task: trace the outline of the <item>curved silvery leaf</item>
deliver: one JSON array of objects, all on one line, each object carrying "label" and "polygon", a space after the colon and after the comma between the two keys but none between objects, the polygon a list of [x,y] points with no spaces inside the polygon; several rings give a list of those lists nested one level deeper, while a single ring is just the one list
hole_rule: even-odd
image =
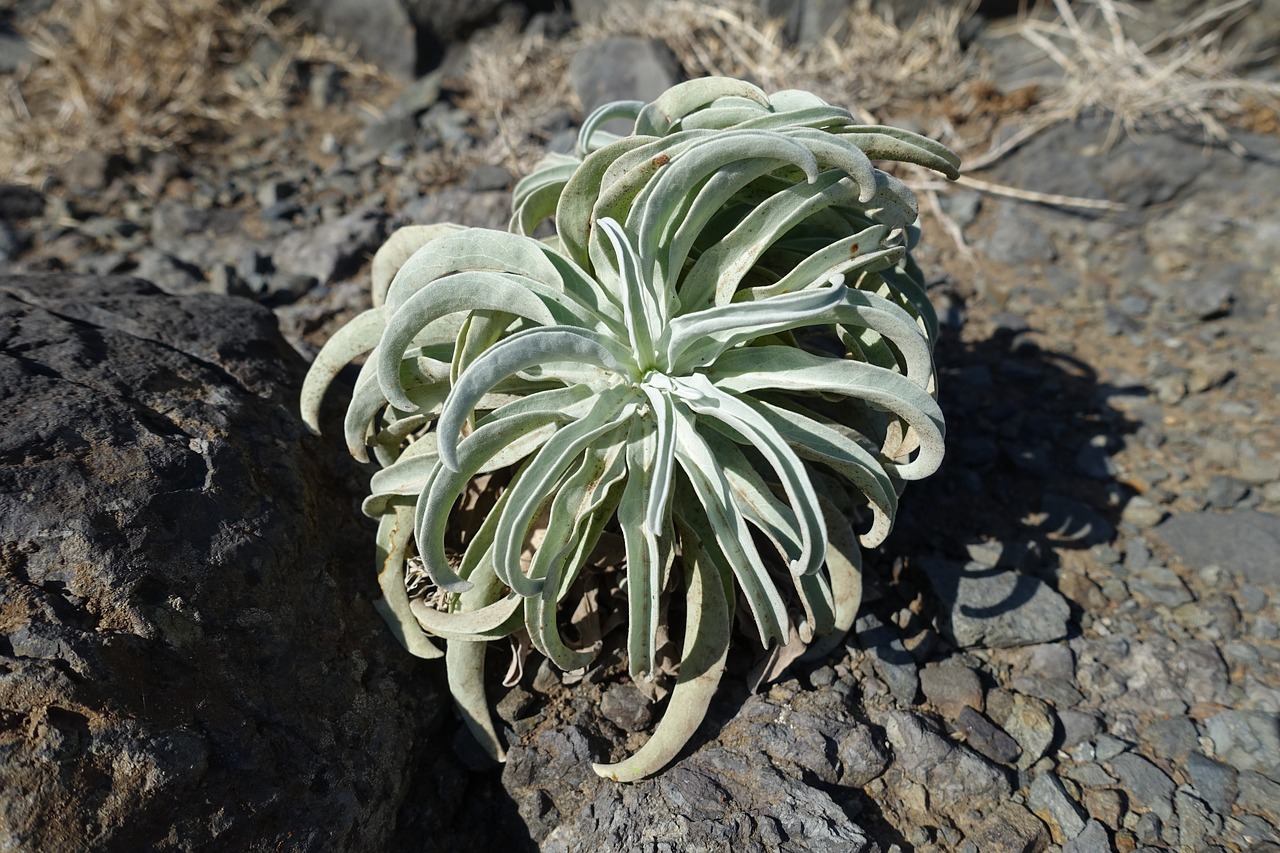
[{"label": "curved silvery leaf", "polygon": [[[687,621],[680,669],[669,703],[669,709],[646,744],[632,756],[615,764],[594,764],[593,769],[598,775],[621,782],[634,781],[653,774],[674,760],[704,719],[724,670],[732,627],[733,603],[724,572],[695,544],[686,545]],[[682,541],[696,544],[696,536],[685,535]]]},{"label": "curved silvery leaf", "polygon": [[948,148],[927,137],[902,129],[884,126],[870,126],[852,125],[838,128],[838,133],[849,137],[873,159],[888,160],[911,163],[940,172],[951,181],[959,177],[960,158]]},{"label": "curved silvery leaf", "polygon": [[769,96],[769,103],[774,111],[792,111],[818,107],[827,107],[827,103],[815,94],[806,90],[794,89],[786,89],[774,93]]},{"label": "curved silvery leaf", "polygon": [[578,158],[554,153],[541,161],[532,173],[517,183],[513,191],[513,215],[509,224],[509,231],[530,237],[539,224],[553,216],[563,189],[580,164]]},{"label": "curved silvery leaf", "polygon": [[434,433],[429,433],[420,437],[406,448],[394,462],[374,473],[370,482],[370,495],[362,504],[362,512],[372,518],[378,518],[398,499],[407,499],[419,494],[426,483],[432,469],[439,464]]},{"label": "curved silvery leaf", "polygon": [[704,543],[714,543],[732,569],[751,611],[763,645],[767,647],[774,642],[785,643],[787,633],[784,627],[788,621],[785,605],[751,536],[744,517],[736,502],[724,472],[698,432],[692,415],[676,407],[676,456],[699,505],[697,512],[683,518]]},{"label": "curved silvery leaf", "polygon": [[[660,516],[655,526],[649,512],[656,491],[669,488],[669,481],[660,483],[655,471],[664,464],[658,458],[665,452],[674,456],[674,448],[660,446],[656,428],[645,418],[633,422],[627,442],[627,461],[628,475],[618,508],[618,518],[624,537],[627,559],[628,635],[628,658],[631,676],[639,679],[656,668],[656,643],[662,578],[671,547],[671,538],[666,529],[665,518]],[[668,398],[665,412],[653,411],[657,418],[669,418],[668,433],[674,433],[674,415]]]},{"label": "curved silvery leaf", "polygon": [[613,220],[603,219],[598,224],[612,248],[615,263],[618,270],[623,295],[624,318],[637,368],[641,374],[658,367],[653,361],[658,337],[665,325],[669,307],[664,300],[659,304],[660,298],[653,284],[651,275],[646,275],[645,261],[634,251],[621,227]]},{"label": "curved silvery leaf", "polygon": [[[946,171],[955,156],[921,137],[856,124],[849,113],[802,92],[765,93],[740,81],[709,80],[677,86],[650,105],[620,104],[591,116],[581,136],[584,159],[553,155],[517,186],[511,229],[528,233],[554,210],[558,235],[548,240],[456,227],[405,233],[376,265],[379,312],[361,321],[317,362],[306,405],[314,422],[320,393],[342,367],[369,351],[344,428],[353,454],[372,453],[381,467],[363,508],[386,525],[379,542],[401,555],[386,577],[383,613],[401,636],[444,638],[451,687],[469,725],[492,755],[502,755],[483,689],[484,642],[523,628],[533,646],[561,668],[581,668],[594,659],[599,643],[576,647],[561,634],[559,622],[578,596],[594,595],[605,527],[619,529],[626,554],[627,648],[632,676],[653,673],[666,596],[684,594],[688,621],[675,695],[651,742],[629,760],[596,769],[621,780],[649,775],[671,761],[702,718],[723,667],[735,583],[764,646],[795,636],[820,651],[852,624],[860,597],[858,541],[849,520],[856,516],[866,545],[881,541],[892,525],[902,481],[936,468],[942,445],[942,418],[933,397],[932,343],[938,326],[910,253],[917,204],[907,188],[870,164],[882,154]],[[404,560],[415,546],[430,583],[411,600],[404,586]],[[477,517],[474,502],[486,481],[497,500],[476,532],[455,527]],[[613,141],[598,125],[617,116],[635,116],[636,134]],[[465,542],[460,561],[445,546],[451,528]]]},{"label": "curved silvery leaf", "polygon": [[848,289],[840,282],[833,281],[832,286],[798,292],[752,302],[711,308],[678,317],[672,321],[665,336],[666,362],[676,373],[687,373],[711,363],[723,352],[736,344],[815,322],[822,322],[822,317],[849,299]]},{"label": "curved silvery leaf", "polygon": [[706,432],[703,437],[714,456],[721,464],[736,503],[746,520],[769,540],[783,560],[790,562],[799,560],[802,552],[800,524],[795,511],[787,503],[777,496],[737,440],[713,429]]},{"label": "curved silvery leaf", "polygon": [[557,618],[558,605],[617,507],[621,490],[619,485],[627,475],[626,438],[621,437],[611,442],[588,449],[577,468],[556,492],[549,511],[543,540],[531,559],[529,576],[542,582],[542,593],[525,599],[525,618],[531,641],[537,649],[566,671],[586,666],[597,652],[598,648],[570,649],[560,635]]},{"label": "curved silvery leaf", "polygon": [[734,396],[716,387],[701,374],[692,374],[674,381],[688,390],[679,396],[696,416],[716,421],[742,437],[766,459],[782,485],[799,522],[801,551],[790,567],[793,574],[812,574],[818,570],[826,552],[826,530],[817,512],[817,498],[803,465],[784,439],[757,411]]},{"label": "curved silvery leaf", "polygon": [[396,230],[374,255],[371,266],[371,300],[375,308],[383,305],[390,285],[395,275],[407,260],[423,246],[437,238],[464,229],[459,225],[446,223],[442,224],[405,226]]},{"label": "curved silvery leaf", "polygon": [[590,328],[598,319],[566,294],[546,288],[540,283],[514,276],[484,272],[453,273],[429,283],[414,294],[388,319],[376,353],[378,377],[382,392],[391,403],[403,409],[412,408],[412,402],[399,383],[399,368],[405,352],[421,330],[440,317],[456,312],[496,311],[526,318],[543,327],[565,322]]},{"label": "curved silvery leaf", "polygon": [[462,596],[454,596],[456,610],[441,610],[428,605],[423,599],[415,598],[409,602],[411,613],[420,629],[442,639],[469,641],[501,639],[508,636],[520,627],[522,598],[506,590],[505,586],[494,577],[491,569],[485,573],[483,566],[480,571],[473,571],[466,579],[474,586]]},{"label": "curved silvery leaf", "polygon": [[782,406],[761,401],[747,404],[755,406],[760,413],[802,458],[824,464],[853,484],[864,497],[872,512],[872,526],[862,538],[863,545],[873,547],[881,543],[889,534],[897,508],[898,496],[893,483],[881,462],[855,439],[798,406]]},{"label": "curved silvery leaf", "polygon": [[[379,443],[383,433],[379,419],[388,404],[377,377],[377,359],[370,359],[365,362],[356,378],[355,387],[344,421],[344,434],[350,454],[364,463],[368,460],[366,449],[370,444]],[[399,410],[404,417],[396,417],[396,425],[415,418],[423,425],[438,414],[448,390],[449,363],[419,355],[405,356],[398,365],[398,386],[412,402],[412,414],[406,409]],[[397,446],[406,436],[401,434],[396,441]]]},{"label": "curved silvery leaf", "polygon": [[588,155],[575,173],[565,185],[556,210],[556,226],[563,253],[578,264],[589,265],[587,242],[594,220],[594,209],[605,183],[604,178],[610,167],[623,155],[658,141],[650,137],[627,137]]},{"label": "curved silvery leaf", "polygon": [[[809,184],[786,184],[775,193],[763,195],[726,235],[703,251],[689,270],[683,275],[679,288],[681,304],[686,312],[709,306],[714,300],[722,304],[729,301],[740,288],[743,280],[770,247],[817,214],[834,205],[855,203],[858,196],[857,186],[840,170],[829,170]],[[672,247],[671,268],[682,267],[692,241],[679,231]],[[876,226],[864,232],[864,240],[859,245],[869,249],[880,244],[888,233],[888,227]]]},{"label": "curved silvery leaf", "polygon": [[779,129],[784,128],[841,128],[852,122],[852,116],[847,110],[819,102],[803,107],[786,108],[777,106],[776,95],[770,97],[773,107],[772,111],[757,115],[737,125],[742,128]]},{"label": "curved silvery leaf", "polygon": [[589,330],[566,326],[550,326],[518,333],[496,345],[473,363],[455,385],[446,403],[439,421],[439,450],[442,461],[452,470],[458,470],[457,449],[463,423],[482,397],[502,379],[530,366],[547,361],[581,361],[599,366],[614,374],[639,377],[633,355],[615,340]]},{"label": "curved silvery leaf", "polygon": [[653,102],[642,108],[636,118],[635,135],[665,135],[685,116],[722,98],[735,97],[747,99],[758,103],[767,108],[769,104],[767,96],[761,89],[747,82],[724,77],[712,77],[686,81],[669,89]]},{"label": "curved silvery leaf", "polygon": [[638,237],[641,257],[652,258],[656,253],[656,244],[666,236],[666,230],[681,211],[682,201],[689,199],[689,189],[710,177],[713,181],[728,173],[723,170],[731,166],[740,171],[752,166],[759,171],[750,170],[738,179],[745,183],[754,178],[784,166],[795,166],[802,170],[808,180],[816,180],[819,169],[818,160],[807,146],[782,134],[769,131],[744,131],[730,130],[718,134],[671,156],[660,173],[640,190],[626,219],[627,228]]},{"label": "curved silvery leaf", "polygon": [[836,394],[865,401],[901,417],[918,436],[920,452],[915,459],[905,462],[886,461],[886,466],[896,477],[906,480],[923,478],[937,469],[944,451],[942,414],[934,398],[917,385],[899,374],[881,367],[852,361],[826,359],[792,348],[776,346],[739,348],[725,354],[706,372],[719,388],[743,394],[762,389]]},{"label": "curved silvery leaf", "polygon": [[448,643],[446,651],[446,672],[450,691],[460,711],[464,723],[485,751],[496,761],[505,760],[505,751],[490,718],[484,683],[485,679],[484,664],[487,648],[487,642],[454,640]]},{"label": "curved silvery leaf", "polygon": [[713,363],[722,353],[739,344],[779,332],[820,324],[835,324],[872,331],[893,345],[890,364],[922,388],[929,389],[933,374],[933,364],[929,343],[922,338],[915,320],[901,308],[883,297],[849,289],[841,283],[833,287],[803,290],[799,292],[713,308],[675,318],[670,325],[667,342],[668,361],[677,372],[687,372]]},{"label": "curved silvery leaf", "polygon": [[356,358],[375,348],[385,326],[384,313],[381,308],[373,308],[363,312],[336,332],[318,353],[304,380],[300,396],[300,405],[303,422],[313,433],[320,434],[319,419],[320,407],[325,393],[332,382],[342,370]]},{"label": "curved silvery leaf", "polygon": [[813,286],[818,286],[836,276],[846,277],[865,270],[879,270],[890,266],[901,258],[905,250],[901,247],[887,247],[866,238],[877,233],[868,231],[841,238],[818,250],[810,252],[805,258],[794,265],[781,279],[770,285],[743,289],[733,294],[717,292],[717,304],[724,304],[725,297],[744,301],[771,297],[794,292]]},{"label": "curved silvery leaf", "polygon": [[819,500],[829,534],[829,546],[826,560],[833,608],[833,620],[830,630],[815,637],[803,656],[804,660],[820,660],[838,647],[849,630],[853,627],[862,599],[862,560],[859,544],[846,513],[830,499],[825,490],[819,490]]},{"label": "curved silvery leaf", "polygon": [[381,518],[376,538],[378,562],[378,580],[384,596],[378,603],[378,609],[398,641],[412,654],[420,658],[432,659],[441,657],[444,653],[430,641],[413,617],[405,583],[404,567],[407,553],[412,537],[413,508],[409,506],[397,506]]},{"label": "curved silvery leaf", "polygon": [[525,597],[542,593],[543,579],[526,577],[521,570],[520,557],[529,529],[542,509],[554,496],[568,468],[594,445],[611,443],[609,436],[625,424],[635,407],[634,391],[617,387],[598,395],[589,411],[579,419],[559,429],[536,453],[509,488],[510,496],[495,533],[495,570],[500,580]]},{"label": "curved silvery leaf", "polygon": [[712,104],[688,114],[681,118],[678,123],[681,130],[702,129],[721,130],[743,126],[762,114],[769,115],[763,106],[747,98],[720,98]]},{"label": "curved silvery leaf", "polygon": [[862,149],[839,136],[806,126],[802,127],[788,127],[781,130],[782,134],[803,144],[813,153],[822,169],[841,169],[859,188],[858,202],[865,203],[871,201],[878,186],[878,175],[870,159]]},{"label": "curved silvery leaf", "polygon": [[616,135],[602,131],[602,126],[609,121],[621,119],[634,122],[645,105],[645,101],[627,100],[608,103],[593,110],[584,121],[579,133],[577,143],[578,150],[585,155],[618,140]]},{"label": "curved silvery leaf", "polygon": [[419,597],[410,601],[410,610],[423,631],[446,640],[457,639],[468,641],[498,639],[507,636],[519,627],[521,598],[513,594],[496,578],[492,561],[492,549],[496,523],[506,499],[500,496],[490,514],[481,525],[468,545],[456,574],[472,585],[465,593],[448,597],[445,604],[432,606]]},{"label": "curved silvery leaf", "polygon": [[543,244],[523,236],[479,229],[463,229],[442,235],[421,246],[398,269],[387,291],[385,305],[389,317],[417,291],[434,281],[454,273],[465,272],[509,273],[541,284],[550,290],[563,291],[564,283],[556,267],[547,256]]}]

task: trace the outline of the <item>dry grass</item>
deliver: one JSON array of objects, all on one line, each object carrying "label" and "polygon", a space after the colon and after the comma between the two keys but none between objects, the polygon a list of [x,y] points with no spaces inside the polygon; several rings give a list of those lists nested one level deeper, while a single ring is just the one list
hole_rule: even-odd
[{"label": "dry grass", "polygon": [[[477,119],[480,137],[493,140],[443,165],[460,175],[480,162],[500,162],[523,175],[541,155],[556,110],[577,106],[567,74],[571,57],[583,43],[615,34],[659,38],[672,47],[688,76],[725,75],[751,79],[767,90],[801,87],[854,110],[864,120],[904,121],[956,148],[971,171],[987,165],[1049,126],[1096,108],[1116,116],[1114,131],[1193,125],[1212,140],[1228,140],[1231,125],[1275,126],[1280,86],[1243,78],[1242,68],[1255,58],[1225,44],[1223,34],[1246,10],[1247,0],[1229,0],[1144,44],[1129,34],[1147,13],[1120,0],[1052,0],[1038,13],[992,30],[996,37],[1023,40],[1064,69],[1063,80],[1003,93],[983,69],[979,55],[962,52],[956,32],[968,10],[965,4],[935,4],[904,28],[871,11],[870,0],[859,0],[819,43],[801,49],[786,45],[780,23],[764,20],[749,0],[619,0],[562,39],[507,24],[475,36],[461,83],[464,107]],[[355,79],[376,80],[376,71],[339,46],[308,33],[280,11],[283,0],[57,0],[24,33],[43,60],[20,74],[0,76],[0,179],[31,181],[85,147],[122,151],[172,148],[212,139],[250,119],[294,117],[298,93],[289,69],[296,63],[336,63]],[[283,55],[261,74],[246,60],[263,38],[283,47]],[[1015,126],[996,150],[988,147],[1000,124]]]},{"label": "dry grass", "polygon": [[[689,0],[619,1],[561,42],[507,28],[477,38],[464,82],[473,112],[494,116],[497,140],[478,154],[523,174],[539,154],[541,105],[575,103],[567,78],[568,59],[585,42],[609,36],[628,35],[659,38],[671,46],[689,76],[724,75],[751,79],[768,91],[801,87],[853,110],[867,120],[922,116],[931,126],[923,128],[963,154],[969,171],[989,165],[1044,129],[1088,110],[1108,111],[1115,117],[1112,142],[1120,131],[1197,127],[1210,139],[1230,144],[1229,126],[1258,126],[1258,115],[1274,117],[1280,86],[1245,78],[1242,69],[1257,58],[1225,44],[1224,34],[1246,11],[1250,0],[1230,0],[1172,28],[1144,27],[1164,34],[1142,43],[1128,33],[1152,13],[1118,0],[1082,0],[1074,6],[1059,0],[994,31],[998,37],[1024,40],[1063,69],[1063,79],[1009,93],[1001,92],[974,55],[962,52],[956,32],[969,10],[965,4],[935,4],[904,28],[872,12],[869,0],[860,0],[819,44],[799,49],[784,44],[781,23],[762,20],[755,4],[737,0],[713,4]],[[1014,131],[998,149],[987,148],[998,124],[1014,124]]]},{"label": "dry grass", "polygon": [[[217,135],[250,119],[280,116],[289,104],[292,62],[333,62],[357,77],[376,75],[374,68],[355,61],[351,52],[322,38],[305,33],[297,23],[279,11],[284,1],[226,2],[220,0],[57,0],[48,12],[25,24],[23,33],[41,60],[22,72],[0,78],[0,176],[7,180],[31,180],[87,147],[123,152],[172,148]],[[245,61],[263,38],[282,47],[284,52],[262,72]]]},{"label": "dry grass", "polygon": [[[552,105],[576,103],[568,78],[569,59],[586,42],[618,35],[659,38],[672,48],[689,77],[720,75],[751,79],[767,91],[800,87],[853,110],[863,121],[910,121],[961,153],[967,173],[984,168],[1048,128],[1093,109],[1113,114],[1111,144],[1122,131],[1199,127],[1207,138],[1233,146],[1227,126],[1258,126],[1258,116],[1275,118],[1280,87],[1245,78],[1242,69],[1259,58],[1224,45],[1224,35],[1245,11],[1250,0],[1229,0],[1170,30],[1155,26],[1138,8],[1115,0],[1079,0],[1079,14],[1064,0],[1054,0],[993,31],[994,37],[1024,40],[1034,48],[1029,62],[1046,56],[1063,69],[1062,79],[1006,92],[990,76],[978,54],[962,52],[957,30],[971,9],[965,4],[935,4],[904,28],[872,12],[869,0],[859,0],[818,44],[798,49],[784,43],[781,22],[762,20],[756,4],[738,0],[713,4],[692,0],[622,0],[608,5],[602,18],[585,23],[567,39],[558,41],[510,27],[489,32],[474,41],[462,88],[471,93],[466,105],[474,115],[491,117],[495,141],[470,154],[480,161],[503,162],[516,174],[526,174],[542,153],[545,136],[538,130]],[[934,175],[907,166],[902,177],[921,193],[925,214],[950,235],[962,258],[972,257],[959,227],[944,213],[936,194],[944,188]],[[960,183],[980,192],[1052,206],[1110,211],[1124,207],[1107,201],[1034,193],[964,175]],[[1143,44],[1128,33],[1135,23],[1163,35]]]},{"label": "dry grass", "polygon": [[767,91],[803,87],[835,103],[853,107],[866,118],[891,109],[896,102],[938,100],[975,73],[975,65],[961,50],[955,33],[966,12],[962,4],[933,8],[903,30],[870,11],[870,0],[860,0],[820,43],[800,50],[785,43],[780,22],[762,20],[755,5],[741,0],[711,4],[694,0],[621,0],[607,5],[602,17],[584,23],[565,40],[551,40],[536,32],[522,34],[511,28],[494,30],[474,40],[464,83],[471,96],[468,106],[478,114],[494,115],[499,131],[496,143],[482,154],[523,174],[539,156],[541,105],[577,104],[566,73],[573,53],[585,43],[611,36],[631,36],[660,39],[673,49],[688,77],[729,76],[752,80]]},{"label": "dry grass", "polygon": [[[1020,138],[969,164],[969,169],[988,164],[1041,129],[1090,111],[1108,112],[1114,117],[1106,147],[1117,140],[1121,132],[1199,128],[1208,140],[1226,144],[1242,154],[1243,150],[1231,140],[1228,124],[1247,125],[1259,110],[1273,113],[1280,102],[1280,85],[1245,77],[1242,70],[1259,58],[1248,54],[1244,38],[1228,46],[1226,34],[1249,15],[1252,0],[1232,0],[1211,7],[1170,29],[1153,25],[1152,13],[1118,0],[1091,0],[1078,12],[1065,0],[1053,0],[1054,19],[1025,18],[1010,29],[1010,34],[1027,40],[1063,70],[1063,80],[1038,104]],[[1138,29],[1161,32],[1159,36],[1141,43],[1130,31]]]}]

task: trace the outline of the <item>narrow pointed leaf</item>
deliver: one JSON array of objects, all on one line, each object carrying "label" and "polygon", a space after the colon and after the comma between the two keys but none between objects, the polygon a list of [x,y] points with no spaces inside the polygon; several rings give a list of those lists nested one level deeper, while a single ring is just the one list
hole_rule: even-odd
[{"label": "narrow pointed leaf", "polygon": [[801,554],[790,565],[793,574],[811,574],[817,571],[825,556],[827,544],[825,527],[817,510],[817,497],[803,464],[784,439],[758,411],[732,394],[716,387],[699,373],[677,380],[678,384],[695,389],[700,396],[683,401],[702,419],[714,419],[740,434],[765,457],[776,473],[799,523],[801,538]]},{"label": "narrow pointed leaf", "polygon": [[727,598],[720,574],[696,545],[694,536],[681,536],[686,544],[687,620],[680,669],[667,710],[650,739],[634,755],[615,764],[593,764],[594,771],[600,776],[620,782],[629,782],[652,775],[675,759],[702,722],[724,672],[732,624],[732,602]]},{"label": "narrow pointed leaf", "polygon": [[747,98],[767,108],[769,104],[768,99],[763,91],[750,83],[725,77],[709,77],[686,81],[671,88],[641,110],[636,121],[635,134],[664,135],[683,117],[722,98],[729,97]]},{"label": "narrow pointed leaf", "polygon": [[405,585],[404,566],[413,531],[413,509],[409,506],[399,506],[381,518],[377,535],[378,581],[384,597],[375,605],[397,639],[406,650],[418,657],[428,659],[441,658],[444,654],[422,631],[413,616]]},{"label": "narrow pointed leaf", "polygon": [[700,506],[693,505],[691,511],[685,513],[682,501],[676,500],[672,510],[694,533],[705,548],[717,547],[736,577],[751,610],[762,644],[766,649],[773,642],[785,642],[787,619],[786,608],[751,537],[723,471],[697,432],[692,416],[676,406],[677,457]]},{"label": "narrow pointed leaf", "polygon": [[484,665],[487,643],[455,640],[448,643],[445,656],[447,676],[450,691],[461,713],[464,723],[488,755],[495,761],[500,762],[505,759],[505,751],[494,727],[486,698]]},{"label": "narrow pointed leaf", "polygon": [[944,452],[944,420],[936,401],[916,384],[894,371],[854,361],[840,361],[814,356],[794,348],[767,346],[742,348],[725,353],[708,370],[708,376],[720,388],[742,394],[761,389],[840,394],[870,403],[903,418],[918,435],[921,450],[916,458],[908,462],[886,461],[886,465],[896,477],[908,480],[922,478],[936,470]]},{"label": "narrow pointed leaf", "polygon": [[322,348],[306,374],[300,396],[301,415],[306,426],[316,435],[320,433],[319,418],[320,408],[325,392],[341,370],[359,356],[371,350],[376,346],[384,328],[384,311],[380,308],[373,308],[363,312],[337,331]]},{"label": "narrow pointed leaf", "polygon": [[553,326],[518,333],[495,345],[478,358],[458,380],[450,394],[439,421],[439,450],[442,461],[453,470],[457,470],[457,449],[463,423],[482,396],[504,378],[541,362],[582,361],[625,376],[634,370],[631,356],[613,340],[587,330],[564,326]]},{"label": "narrow pointed leaf", "polygon": [[659,450],[656,428],[651,414],[632,422],[627,450],[628,475],[618,508],[618,520],[625,540],[628,611],[628,659],[632,678],[639,678],[654,671],[662,572],[666,562],[669,541],[663,542],[665,523],[654,529],[646,516],[655,482],[654,474]]}]

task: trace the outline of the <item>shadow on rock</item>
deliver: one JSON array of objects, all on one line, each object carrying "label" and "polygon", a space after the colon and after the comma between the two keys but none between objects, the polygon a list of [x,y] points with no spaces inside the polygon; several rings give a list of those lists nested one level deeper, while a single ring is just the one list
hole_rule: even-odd
[{"label": "shadow on rock", "polygon": [[[958,647],[1009,647],[1057,640],[1069,634],[1070,604],[1051,586],[1058,576],[1060,551],[1086,548],[1112,541],[1128,491],[1118,481],[1111,457],[1140,425],[1109,404],[1115,396],[1146,393],[1142,388],[1121,388],[1099,382],[1096,371],[1082,359],[1040,349],[1032,339],[1035,333],[1012,320],[989,339],[968,343],[946,328],[937,348],[941,404],[948,423],[948,452],[941,469],[929,479],[909,486],[897,525],[882,553],[892,555],[896,565],[876,571],[877,557],[869,559],[873,601],[878,593],[893,600],[872,608],[888,617],[919,592],[914,584],[926,580],[940,606],[938,622],[946,639]],[[928,649],[913,648],[915,658],[926,659]],[[921,571],[902,571],[904,564]]]}]

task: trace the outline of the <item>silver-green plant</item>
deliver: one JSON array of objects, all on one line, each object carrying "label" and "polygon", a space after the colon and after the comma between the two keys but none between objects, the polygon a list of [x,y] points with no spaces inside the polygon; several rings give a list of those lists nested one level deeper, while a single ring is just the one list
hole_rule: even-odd
[{"label": "silver-green plant", "polygon": [[[513,234],[444,224],[401,229],[374,258],[373,307],[339,330],[319,354],[303,388],[303,418],[317,430],[321,397],[341,368],[367,352],[344,423],[350,453],[367,462],[370,447],[380,465],[363,510],[380,521],[377,539],[383,614],[405,647],[421,657],[446,657],[450,687],[470,728],[493,755],[502,756],[482,684],[486,643],[525,630],[534,647],[565,671],[586,667],[600,649],[572,647],[561,635],[561,612],[606,528],[620,528],[626,551],[627,657],[633,679],[656,672],[662,596],[682,587],[687,600],[683,652],[668,711],[645,746],[621,763],[594,766],[610,779],[633,780],[654,773],[674,758],[701,722],[723,672],[737,599],[743,599],[762,644],[786,643],[794,630],[815,655],[829,651],[852,625],[861,597],[859,540],[851,524],[865,510],[862,544],[878,544],[890,530],[902,484],[936,470],[943,452],[943,418],[934,398],[932,346],[937,324],[918,272],[906,256],[917,208],[908,188],[872,165],[871,157],[914,161],[954,177],[957,160],[943,147],[910,133],[854,124],[849,114],[803,93],[765,94],[740,81],[706,80],[678,86],[650,105],[625,104],[594,113],[582,130],[583,158],[552,158],[517,188]],[[475,477],[500,471],[511,476],[485,521],[468,533],[461,559],[450,560],[444,543],[457,503]],[[405,585],[408,560],[420,559],[434,589],[411,597]],[[597,130],[602,120],[622,114],[636,118],[634,134],[611,138]],[[554,212],[557,235],[544,241],[527,234]]]}]

